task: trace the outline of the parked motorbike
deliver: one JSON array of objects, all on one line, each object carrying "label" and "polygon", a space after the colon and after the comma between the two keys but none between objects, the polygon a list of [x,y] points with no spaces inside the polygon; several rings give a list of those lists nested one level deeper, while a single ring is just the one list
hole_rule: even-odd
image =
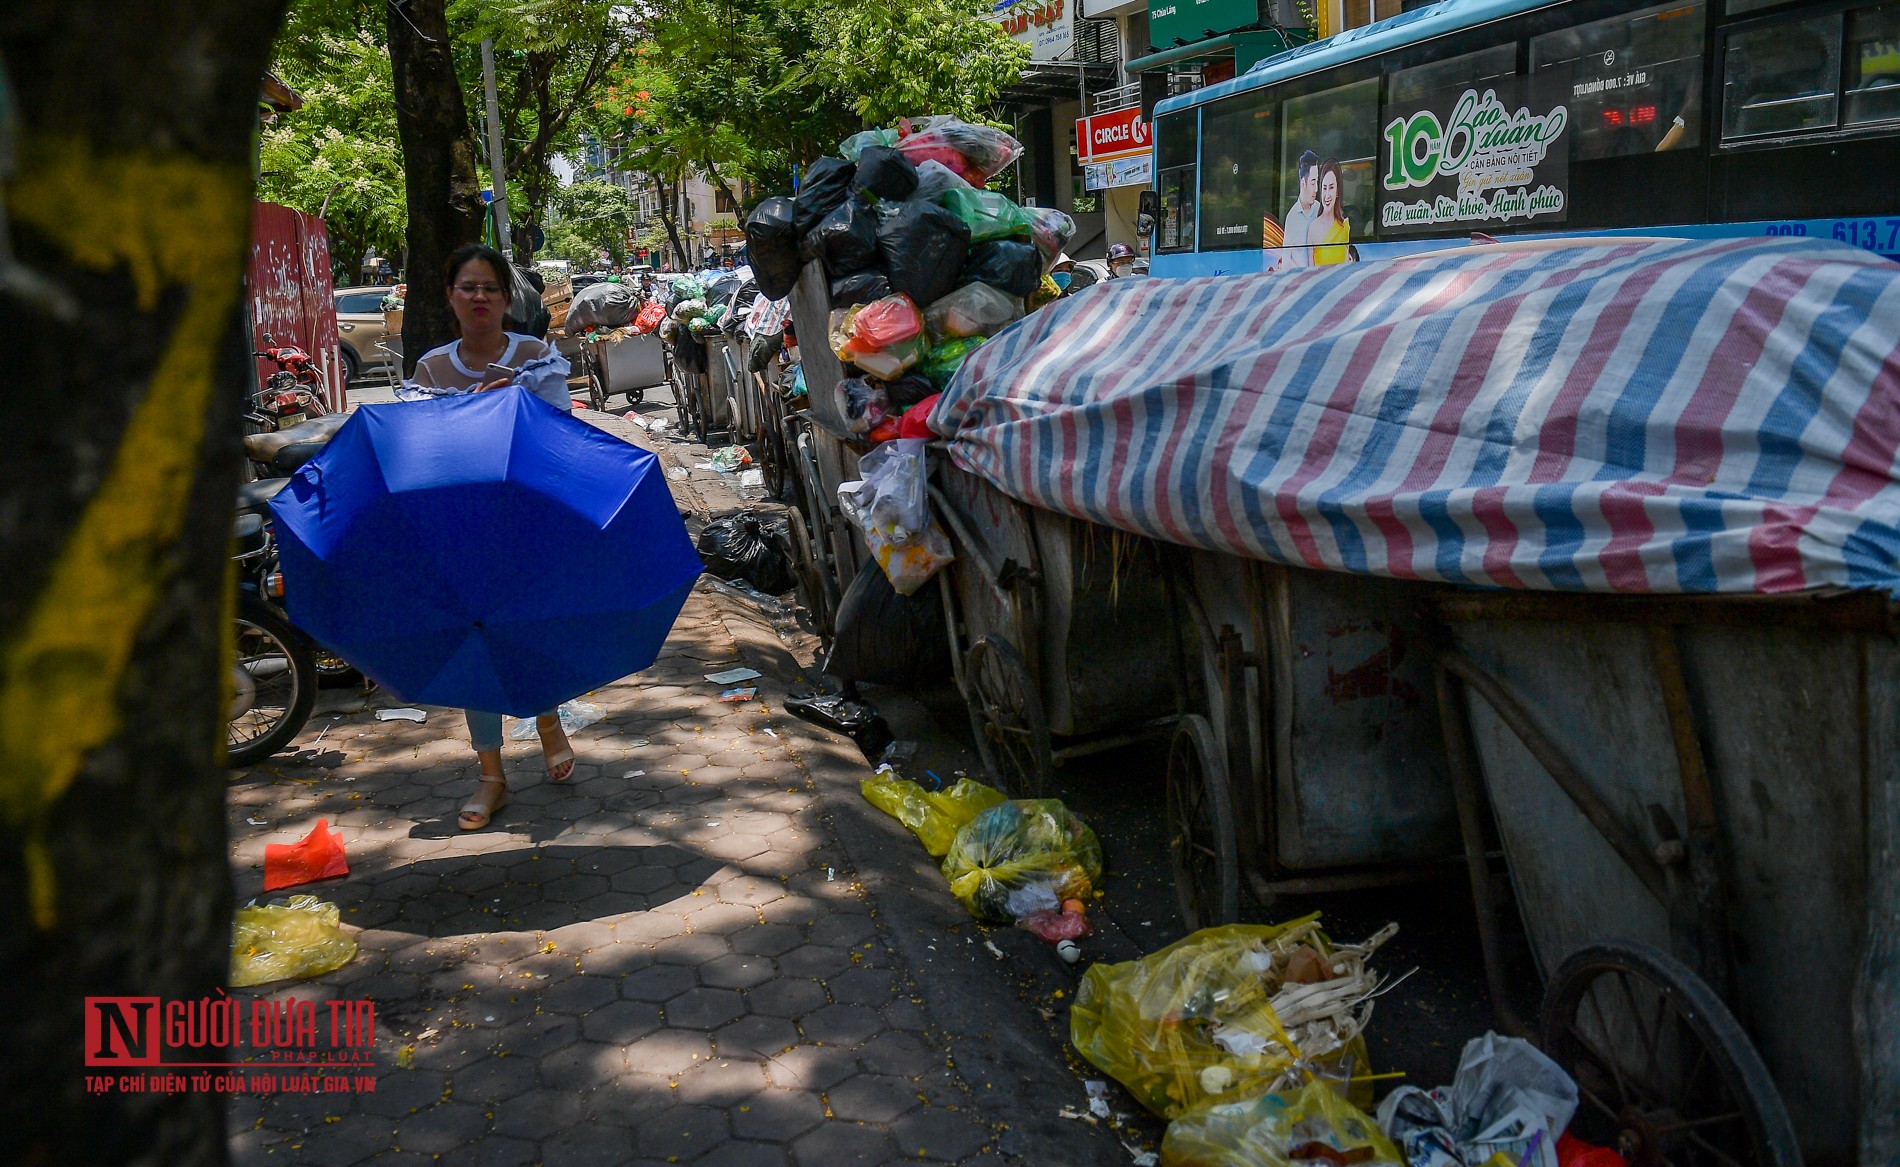
[{"label": "parked motorbike", "polygon": [[266,349],[254,352],[255,357],[275,362],[277,370],[269,375],[257,395],[256,412],[269,422],[272,429],[283,429],[329,412],[323,401],[324,386],[321,371],[312,357],[296,345],[277,345],[269,334],[265,334]]}]

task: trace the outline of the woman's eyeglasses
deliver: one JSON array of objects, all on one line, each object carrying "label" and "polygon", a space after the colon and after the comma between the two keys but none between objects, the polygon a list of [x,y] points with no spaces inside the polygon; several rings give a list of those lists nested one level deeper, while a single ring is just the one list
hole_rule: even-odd
[{"label": "woman's eyeglasses", "polygon": [[490,283],[458,283],[453,286],[454,290],[466,296],[472,297],[478,294],[485,294],[491,296],[496,296],[501,294],[503,290],[499,285]]}]

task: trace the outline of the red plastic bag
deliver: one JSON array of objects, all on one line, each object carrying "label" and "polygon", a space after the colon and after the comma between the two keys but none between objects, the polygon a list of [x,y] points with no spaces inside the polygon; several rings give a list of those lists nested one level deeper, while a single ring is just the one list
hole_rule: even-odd
[{"label": "red plastic bag", "polygon": [[341,835],[329,829],[327,819],[320,819],[314,828],[299,842],[292,844],[267,844],[265,848],[264,890],[268,892],[347,874],[348,868]]},{"label": "red plastic bag", "polygon": [[922,316],[914,302],[906,295],[900,293],[886,297],[864,306],[858,311],[852,326],[854,348],[861,352],[881,350],[899,342],[918,336],[923,328]]},{"label": "red plastic bag", "polygon": [[1555,1148],[1559,1167],[1628,1167],[1628,1160],[1614,1149],[1593,1145],[1566,1133],[1559,1138]]},{"label": "red plastic bag", "polygon": [[907,410],[900,416],[897,434],[898,438],[933,440],[936,436],[928,424],[928,416],[940,398],[941,392],[929,396]]},{"label": "red plastic bag", "polygon": [[649,334],[655,331],[665,319],[666,315],[665,307],[657,301],[650,301],[638,312],[631,325],[635,332],[641,334]]},{"label": "red plastic bag", "polygon": [[900,436],[901,418],[888,416],[866,434],[866,441],[873,444],[879,444],[896,439]]}]

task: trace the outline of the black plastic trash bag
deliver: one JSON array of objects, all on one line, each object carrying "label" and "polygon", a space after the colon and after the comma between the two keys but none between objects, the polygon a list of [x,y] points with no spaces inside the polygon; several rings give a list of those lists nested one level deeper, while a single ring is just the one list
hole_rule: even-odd
[{"label": "black plastic trash bag", "polygon": [[837,158],[821,157],[806,170],[795,200],[794,226],[797,235],[801,238],[846,200],[855,171],[855,164]]},{"label": "black plastic trash bag", "polygon": [[576,336],[595,328],[621,328],[629,324],[640,307],[640,300],[631,287],[623,284],[602,282],[588,286],[573,295],[564,329],[568,336]]},{"label": "black plastic trash bag", "polygon": [[679,328],[676,333],[673,344],[675,364],[685,371],[693,373],[704,373],[707,368],[707,357],[704,343],[693,336],[688,328]]},{"label": "black plastic trash bag", "polygon": [[912,196],[918,186],[918,173],[912,162],[896,149],[880,146],[870,146],[861,151],[851,188],[868,192],[885,202],[900,203]]},{"label": "black plastic trash bag", "polygon": [[911,373],[882,384],[893,411],[900,413],[920,403],[925,399],[939,391],[927,378]]},{"label": "black plastic trash bag", "polygon": [[861,700],[837,695],[812,694],[788,696],[785,701],[787,711],[803,720],[851,738],[868,760],[879,757],[895,738],[888,725],[875,708]]},{"label": "black plastic trash bag", "polygon": [[952,211],[933,203],[914,199],[903,204],[895,214],[884,220],[877,228],[878,250],[893,291],[907,294],[921,308],[960,286],[959,276],[970,248],[970,227]]},{"label": "black plastic trash bag", "polygon": [[789,295],[799,276],[801,265],[798,252],[799,233],[795,224],[795,205],[791,199],[780,196],[764,199],[747,219],[744,228],[747,244],[747,253],[759,291],[769,299],[776,300]]},{"label": "black plastic trash bag", "polygon": [[889,296],[893,293],[888,280],[881,272],[868,271],[831,280],[830,287],[830,306],[835,309],[870,303]]},{"label": "black plastic trash bag", "polygon": [[515,265],[512,269],[511,289],[513,294],[504,313],[504,326],[507,330],[538,338],[545,337],[551,316],[543,304],[541,293],[529,271]]},{"label": "black plastic trash bag", "polygon": [[821,671],[845,681],[912,687],[938,680],[950,673],[950,654],[940,587],[927,585],[912,596],[900,596],[875,559],[867,559],[844,593],[835,618],[835,636]]},{"label": "black plastic trash bag", "polygon": [[822,259],[831,278],[863,272],[874,267],[878,260],[878,235],[876,215],[868,205],[855,197],[844,201],[805,236],[803,253],[807,259]]},{"label": "black plastic trash bag", "polygon": [[997,240],[972,247],[955,286],[973,282],[982,282],[1012,295],[1028,296],[1039,287],[1042,274],[1041,257],[1034,244],[1009,240]]},{"label": "black plastic trash bag", "polygon": [[783,523],[771,523],[748,511],[714,519],[701,531],[697,546],[707,571],[729,582],[743,580],[761,592],[778,596],[793,589],[794,583],[790,561],[784,551]]}]

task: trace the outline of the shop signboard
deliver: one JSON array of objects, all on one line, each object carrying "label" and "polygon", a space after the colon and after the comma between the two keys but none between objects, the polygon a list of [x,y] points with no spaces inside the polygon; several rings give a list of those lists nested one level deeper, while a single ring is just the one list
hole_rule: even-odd
[{"label": "shop signboard", "polygon": [[1421,100],[1384,106],[1379,175],[1379,235],[1388,236],[1409,233],[1564,222],[1567,218],[1571,118],[1562,93],[1549,84],[1525,85],[1517,78],[1500,78],[1481,87],[1450,88]]},{"label": "shop signboard", "polygon": [[1084,165],[1151,153],[1152,139],[1150,124],[1142,117],[1139,105],[1121,110],[1084,117],[1076,121],[1076,141],[1079,160]]},{"label": "shop signboard", "polygon": [[1149,185],[1153,178],[1152,155],[1143,153],[1135,156],[1088,164],[1084,166],[1085,188],[1089,190],[1098,190],[1121,187]]},{"label": "shop signboard", "polygon": [[1259,0],[1148,0],[1150,45],[1161,50],[1175,47],[1177,42],[1192,43],[1254,24],[1260,20]]},{"label": "shop signboard", "polygon": [[1031,48],[1031,60],[1038,62],[1056,60],[1072,56],[1074,46],[1075,0],[1001,0],[991,8],[990,19],[1001,25],[1011,38]]}]

